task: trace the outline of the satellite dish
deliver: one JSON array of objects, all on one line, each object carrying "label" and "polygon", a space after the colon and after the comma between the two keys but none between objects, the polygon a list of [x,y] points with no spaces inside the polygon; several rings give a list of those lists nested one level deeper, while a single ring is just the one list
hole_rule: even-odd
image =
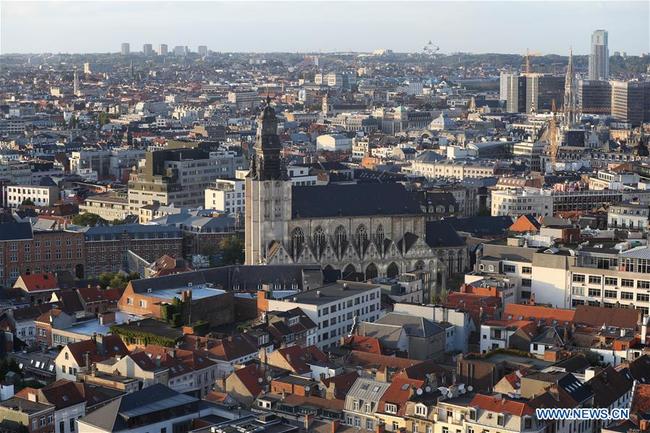
[{"label": "satellite dish", "polygon": [[425,391],[428,393],[432,392],[431,391],[431,387],[427,385],[425,388]]},{"label": "satellite dish", "polygon": [[308,386],[305,386],[305,391],[308,392],[310,391],[310,386],[306,385]]},{"label": "satellite dish", "polygon": [[447,397],[449,398],[453,398],[454,395],[452,391],[451,390],[447,393]]},{"label": "satellite dish", "polygon": [[416,391],[417,396],[418,395],[422,395],[423,394],[423,390],[420,388],[419,387]]},{"label": "satellite dish", "polygon": [[469,392],[473,391],[473,386],[469,385],[467,388],[467,389]]}]

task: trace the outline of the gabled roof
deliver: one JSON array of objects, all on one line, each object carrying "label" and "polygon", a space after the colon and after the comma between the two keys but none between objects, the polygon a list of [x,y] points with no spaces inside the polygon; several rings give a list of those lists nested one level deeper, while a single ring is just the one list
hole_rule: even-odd
[{"label": "gabled roof", "polygon": [[395,376],[388,388],[381,398],[378,408],[378,412],[385,412],[385,407],[383,406],[387,403],[395,404],[398,408],[398,415],[403,416],[405,409],[405,402],[414,394],[416,389],[421,388],[425,385],[425,380],[410,379],[400,374]]},{"label": "gabled roof", "polygon": [[478,394],[474,396],[469,406],[477,407],[491,412],[502,413],[507,413],[512,415],[521,417],[525,415],[533,416],[535,412],[533,408],[527,403],[504,398],[497,395],[493,396]]},{"label": "gabled roof", "polygon": [[264,371],[258,364],[251,364],[247,366],[236,370],[232,374],[236,376],[247,389],[252,396],[258,396],[263,390],[262,384],[264,380]]},{"label": "gabled roof", "polygon": [[394,356],[380,355],[353,350],[346,361],[347,364],[351,366],[359,366],[363,368],[379,368],[384,367],[391,368],[404,369],[421,363],[422,361],[405,358],[399,358]]},{"label": "gabled roof", "polygon": [[580,305],[576,307],[574,321],[579,324],[583,324],[595,327],[600,327],[602,325],[628,329],[635,329],[639,320],[640,310],[635,309],[598,307],[586,305]]},{"label": "gabled roof", "polygon": [[523,304],[506,304],[504,308],[503,318],[507,320],[528,320],[537,321],[541,320],[551,325],[554,320],[563,325],[565,322],[572,323],[575,317],[576,311],[569,309],[563,309],[543,306]]},{"label": "gabled roof", "polygon": [[356,371],[352,371],[327,378],[323,378],[321,381],[324,386],[328,387],[333,384],[335,388],[335,393],[334,397],[337,399],[344,400],[349,390],[359,376]]},{"label": "gabled roof", "polygon": [[[19,277],[19,280],[21,280],[26,291],[31,293],[35,292],[55,290],[58,288],[58,280],[55,274],[51,273],[42,273],[40,274],[24,274]],[[14,286],[16,287],[17,282]]]},{"label": "gabled roof", "polygon": [[381,355],[382,353],[380,341],[376,338],[364,336],[356,335],[349,336],[344,339],[344,345],[349,347],[353,350],[363,351],[364,352],[377,354]]},{"label": "gabled roof", "polygon": [[325,363],[329,360],[326,355],[314,345],[303,347],[296,345],[278,349],[278,352],[292,368],[295,373],[302,374],[311,371],[310,364],[320,364]]},{"label": "gabled roof", "polygon": [[27,222],[6,222],[1,224],[0,225],[0,241],[28,240],[33,238],[31,223]]},{"label": "gabled roof", "polygon": [[113,335],[107,335],[102,337],[101,342],[91,339],[73,343],[70,343],[66,346],[79,366],[85,366],[85,354],[89,353],[90,362],[96,362],[105,360],[116,355],[123,356],[129,353],[128,350],[119,336]]},{"label": "gabled roof", "polygon": [[631,389],[633,384],[633,380],[630,374],[629,370],[618,371],[609,365],[603,370],[587,382],[588,386],[594,394],[594,407],[601,408],[606,408]]},{"label": "gabled roof", "polygon": [[529,232],[536,232],[540,230],[541,224],[531,215],[522,215],[509,227],[509,231],[522,233]]}]

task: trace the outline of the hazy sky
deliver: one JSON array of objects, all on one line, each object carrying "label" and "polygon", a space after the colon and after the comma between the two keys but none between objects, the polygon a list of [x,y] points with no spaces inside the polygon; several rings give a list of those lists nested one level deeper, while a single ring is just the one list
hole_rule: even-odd
[{"label": "hazy sky", "polygon": [[402,1],[328,2],[305,1],[283,2],[219,2],[97,1],[93,2],[61,1],[45,1],[37,2],[0,0],[0,52],[118,52],[121,42],[130,42],[132,51],[141,51],[143,43],[178,45],[187,45],[195,52],[197,45],[206,44],[211,50],[260,52],[279,51],[370,51],[377,48],[386,48],[402,52],[420,51],[430,39],[444,53],[459,51],[474,52],[524,53],[526,48],[543,53],[566,54],[571,45],[577,54],[588,54],[591,31],[600,28],[608,29],[610,52],[625,51],[631,55],[650,51],[650,1],[609,1],[603,2],[579,1],[574,2],[490,1],[473,2],[453,1],[406,2]]}]

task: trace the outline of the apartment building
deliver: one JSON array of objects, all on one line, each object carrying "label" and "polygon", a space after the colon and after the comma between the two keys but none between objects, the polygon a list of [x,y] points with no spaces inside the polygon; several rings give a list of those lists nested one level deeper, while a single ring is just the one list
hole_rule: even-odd
[{"label": "apartment building", "polygon": [[423,176],[430,179],[441,178],[455,179],[462,180],[470,178],[482,178],[495,176],[497,167],[496,163],[458,160],[444,160],[433,162],[421,160],[416,160],[411,163],[411,169],[412,173]]},{"label": "apartment building", "polygon": [[218,179],[213,186],[205,189],[205,201],[204,205],[205,209],[212,209],[230,214],[243,214],[245,211],[245,195],[244,190],[245,184],[244,180],[234,179]]},{"label": "apartment building", "polygon": [[79,205],[80,213],[90,213],[98,215],[106,221],[121,220],[132,214],[128,201],[127,193],[111,192],[106,193],[92,195],[86,198],[83,203]]},{"label": "apartment building", "polygon": [[60,199],[60,189],[56,186],[44,186],[22,185],[5,186],[6,207],[13,208],[17,208],[25,202],[27,202],[40,207],[46,207],[54,205]]},{"label": "apartment building", "polygon": [[301,292],[283,299],[274,299],[271,291],[258,291],[258,311],[287,311],[298,307],[319,327],[313,341],[306,341],[309,345],[314,344],[320,348],[337,347],[341,336],[348,335],[353,326],[361,322],[373,322],[381,316],[381,289],[378,285],[343,281],[339,281],[319,288]]},{"label": "apartment building", "polygon": [[379,402],[391,384],[386,382],[381,382],[367,378],[360,377],[354,383],[346,395],[344,408],[345,424],[358,429],[374,430],[377,423],[375,416],[375,412],[379,410]]}]

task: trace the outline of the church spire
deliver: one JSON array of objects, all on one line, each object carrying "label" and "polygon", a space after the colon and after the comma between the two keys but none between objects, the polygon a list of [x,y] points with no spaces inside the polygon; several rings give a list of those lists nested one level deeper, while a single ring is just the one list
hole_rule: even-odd
[{"label": "church spire", "polygon": [[565,126],[569,127],[577,122],[577,97],[575,85],[575,74],[573,66],[572,49],[570,49],[568,60],[568,64],[565,79],[564,101],[563,108],[563,122]]}]

